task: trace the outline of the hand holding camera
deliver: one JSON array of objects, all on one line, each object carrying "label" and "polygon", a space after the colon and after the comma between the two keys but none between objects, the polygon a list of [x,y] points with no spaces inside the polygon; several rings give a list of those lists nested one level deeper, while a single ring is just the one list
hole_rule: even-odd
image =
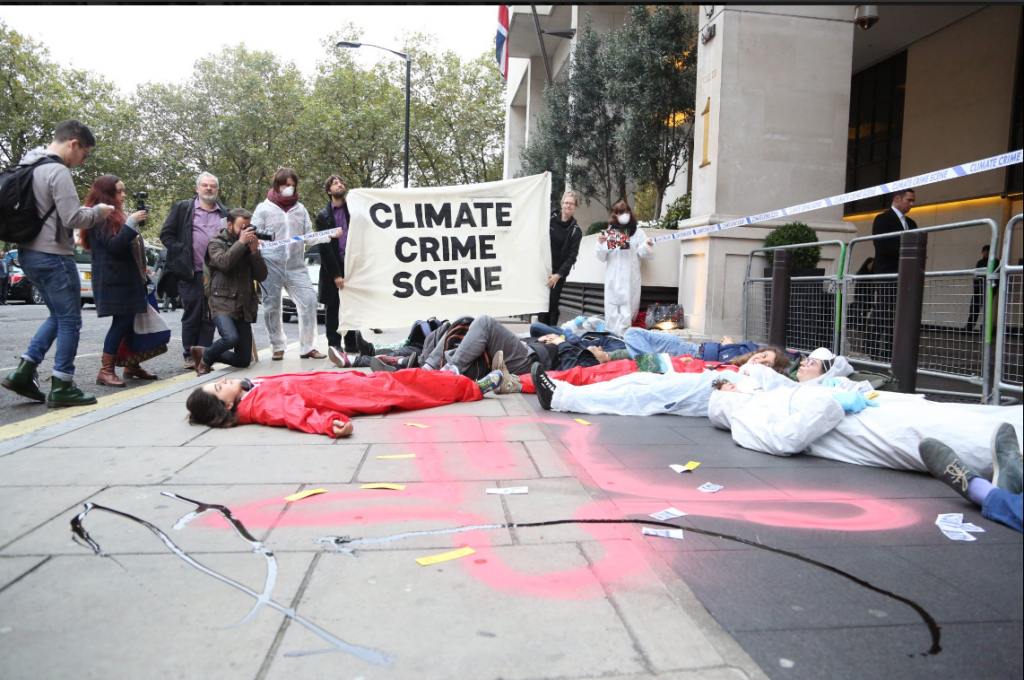
[{"label": "hand holding camera", "polygon": [[144,225],[149,211],[151,208],[145,201],[148,197],[148,193],[144,190],[133,193],[133,196],[136,200],[136,212],[131,215],[131,216],[138,224],[140,228]]}]

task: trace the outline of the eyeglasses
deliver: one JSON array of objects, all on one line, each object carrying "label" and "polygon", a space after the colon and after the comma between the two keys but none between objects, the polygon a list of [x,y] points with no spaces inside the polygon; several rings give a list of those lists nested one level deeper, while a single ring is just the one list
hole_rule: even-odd
[{"label": "eyeglasses", "polygon": [[571,202],[562,202],[561,205],[564,206],[570,206],[575,207],[576,204],[575,203],[570,201]]}]

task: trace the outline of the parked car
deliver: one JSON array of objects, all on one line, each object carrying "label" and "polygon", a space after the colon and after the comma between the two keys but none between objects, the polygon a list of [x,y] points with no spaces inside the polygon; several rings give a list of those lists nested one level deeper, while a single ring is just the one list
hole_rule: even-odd
[{"label": "parked car", "polygon": [[[315,251],[308,252],[305,259],[308,271],[314,290],[317,295],[317,320],[321,323],[325,322],[326,314],[325,309],[325,305],[319,301],[319,282],[320,262],[319,253]],[[294,301],[290,297],[287,290],[282,290],[282,318],[285,323],[290,322],[293,317],[297,317],[297,312]]]},{"label": "parked car", "polygon": [[92,287],[91,258],[91,252],[87,251],[79,245],[75,245],[75,249],[74,256],[80,279],[81,287],[81,304],[83,308],[87,303],[94,304],[94,296]]},{"label": "parked car", "polygon": [[29,304],[42,304],[43,300],[39,291],[32,283],[19,266],[12,264],[9,267],[9,279],[8,300],[22,300]]}]

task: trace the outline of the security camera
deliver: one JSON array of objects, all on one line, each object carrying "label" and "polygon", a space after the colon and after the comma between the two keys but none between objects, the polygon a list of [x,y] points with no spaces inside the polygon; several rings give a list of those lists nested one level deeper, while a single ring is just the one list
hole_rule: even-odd
[{"label": "security camera", "polygon": [[878,10],[878,6],[872,5],[859,5],[855,7],[854,23],[863,30],[867,30],[874,26],[879,21]]}]

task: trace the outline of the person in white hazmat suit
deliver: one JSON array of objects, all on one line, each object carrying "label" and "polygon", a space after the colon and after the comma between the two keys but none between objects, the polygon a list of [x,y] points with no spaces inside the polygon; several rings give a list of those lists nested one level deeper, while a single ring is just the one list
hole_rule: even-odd
[{"label": "person in white hazmat suit", "polygon": [[1020,435],[1024,406],[1004,407],[926,401],[923,396],[889,392],[870,393],[870,385],[842,379],[825,380],[811,384],[791,383],[773,387],[768,382],[761,386],[743,380],[733,385],[722,384],[711,396],[707,415],[717,427],[731,431],[734,442],[745,448],[785,457],[800,453],[860,465],[927,472],[918,450],[922,439],[932,437],[940,439],[954,449],[964,461],[982,474],[991,474],[992,466],[988,444],[993,431],[1002,423],[1011,423]]},{"label": "person in white hazmat suit", "polygon": [[630,326],[639,309],[641,293],[640,259],[654,259],[653,241],[637,226],[635,217],[625,201],[620,201],[613,206],[608,229],[599,235],[596,253],[598,259],[606,264],[604,298],[606,330],[621,336]]},{"label": "person in white hazmat suit", "polygon": [[[264,284],[264,321],[273,349],[273,360],[282,360],[288,342],[282,324],[282,288],[287,290],[296,307],[299,327],[300,357],[318,359],[326,357],[314,348],[317,340],[317,297],[304,260],[305,246],[326,241],[326,236],[309,241],[297,242],[261,251],[268,270],[268,276]],[[291,168],[281,168],[275,174],[272,187],[265,200],[256,207],[251,223],[257,232],[271,232],[277,240],[308,234],[314,230],[307,210],[298,200],[297,188],[298,176]]]},{"label": "person in white hazmat suit", "polygon": [[[736,372],[670,373],[664,374],[643,372],[630,374],[606,382],[577,386],[553,379],[537,366],[532,376],[541,406],[548,410],[596,415],[603,414],[638,416],[669,414],[687,417],[705,417],[713,391],[712,383],[720,379],[730,380],[749,377],[758,390],[771,389],[781,385],[797,385],[790,378],[772,369],[776,349],[761,348]],[[851,374],[852,369],[843,358],[833,356],[827,349],[819,349],[803,362],[797,372],[797,379],[804,384],[820,383],[827,379]],[[831,359],[816,358],[826,355]]]}]

